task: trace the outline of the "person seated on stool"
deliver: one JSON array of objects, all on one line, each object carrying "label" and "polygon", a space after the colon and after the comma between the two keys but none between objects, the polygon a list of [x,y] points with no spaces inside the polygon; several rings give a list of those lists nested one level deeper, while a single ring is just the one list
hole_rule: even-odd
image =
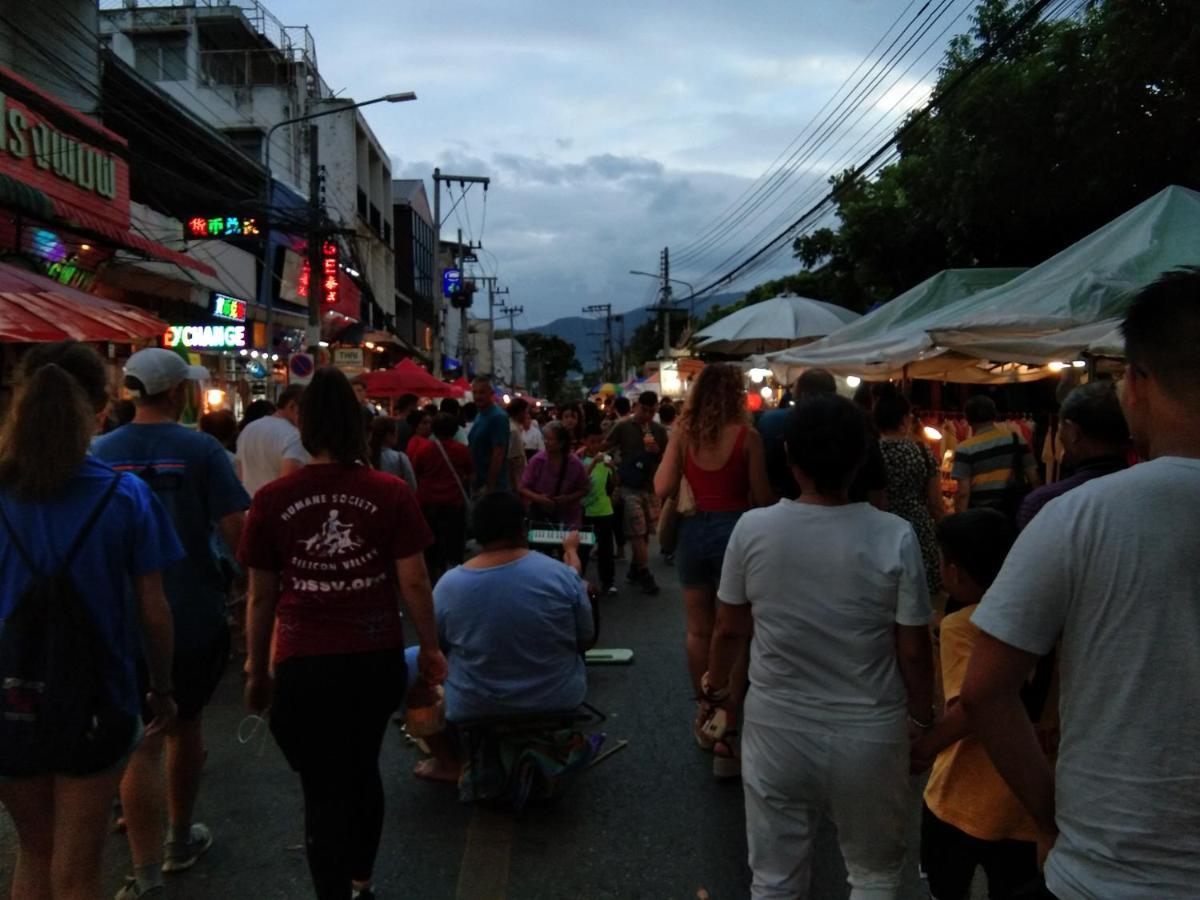
[{"label": "person seated on stool", "polygon": [[[480,499],[473,510],[474,534],[483,550],[469,561],[447,572],[435,586],[434,601],[438,637],[450,671],[444,684],[446,720],[451,724],[487,717],[572,711],[584,701],[587,687],[583,651],[594,638],[593,615],[586,584],[579,575],[579,533],[573,530],[563,542],[565,564],[528,548],[525,527],[525,510],[518,495],[508,492],[493,492]],[[426,739],[433,757],[419,762],[413,772],[420,778],[457,782],[460,770],[457,744],[450,729]]]}]

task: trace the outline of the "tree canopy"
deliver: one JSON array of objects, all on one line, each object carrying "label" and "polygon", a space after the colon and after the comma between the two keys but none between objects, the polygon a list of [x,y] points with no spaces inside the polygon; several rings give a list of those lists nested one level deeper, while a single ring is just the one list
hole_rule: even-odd
[{"label": "tree canopy", "polygon": [[[927,115],[912,114],[898,144],[900,159],[869,180],[847,173],[831,179],[837,190],[838,229],[820,229],[795,241],[793,251],[808,271],[831,288],[824,298],[860,309],[891,297],[946,267],[1034,265],[1172,183],[1200,189],[1200,21],[1194,3],[1169,0],[1109,0],[1090,4],[1081,18],[1039,23],[1020,32]],[[976,11],[971,32],[953,40],[941,68],[935,97],[1004,37],[1033,1],[985,0]]]},{"label": "tree canopy", "polygon": [[562,399],[562,395],[568,372],[582,370],[575,353],[575,345],[555,335],[532,332],[517,335],[526,352],[526,379],[531,389],[539,396],[558,402]]}]

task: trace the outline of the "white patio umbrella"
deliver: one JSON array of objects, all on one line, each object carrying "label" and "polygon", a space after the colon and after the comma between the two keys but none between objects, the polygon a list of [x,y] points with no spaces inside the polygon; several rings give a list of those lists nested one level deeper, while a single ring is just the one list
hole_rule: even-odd
[{"label": "white patio umbrella", "polygon": [[770,352],[801,344],[824,336],[859,318],[859,314],[839,306],[789,293],[783,293],[769,300],[742,308],[701,330],[697,335],[698,349],[735,355]]}]

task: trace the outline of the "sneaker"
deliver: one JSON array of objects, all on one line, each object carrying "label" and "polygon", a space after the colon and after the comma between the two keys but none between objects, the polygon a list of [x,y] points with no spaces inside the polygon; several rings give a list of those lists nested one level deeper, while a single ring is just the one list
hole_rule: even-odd
[{"label": "sneaker", "polygon": [[615,585],[611,584],[603,588],[603,593],[610,596],[620,594],[618,589]]},{"label": "sneaker", "polygon": [[650,595],[654,595],[658,594],[660,589],[652,574],[646,569],[638,580],[643,594]]},{"label": "sneaker", "polygon": [[130,876],[126,878],[126,883],[115,895],[114,900],[137,900],[137,898],[150,896],[165,892],[165,885],[157,885],[143,890],[139,888],[135,877]]},{"label": "sneaker", "polygon": [[211,833],[207,826],[195,822],[191,827],[188,842],[174,842],[168,841],[165,845],[165,860],[162,866],[162,872],[168,873],[186,870],[195,864],[201,855],[211,847],[213,840]]}]

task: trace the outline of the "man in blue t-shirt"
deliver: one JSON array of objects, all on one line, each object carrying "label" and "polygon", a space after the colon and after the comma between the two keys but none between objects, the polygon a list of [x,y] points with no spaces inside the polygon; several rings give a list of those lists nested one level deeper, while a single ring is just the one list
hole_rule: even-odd
[{"label": "man in blue t-shirt", "polygon": [[468,436],[468,443],[475,470],[475,477],[472,485],[474,494],[484,494],[509,489],[506,459],[509,440],[509,422],[506,412],[496,405],[493,385],[489,376],[476,376],[472,386],[472,392],[477,414]]},{"label": "man in blue t-shirt", "polygon": [[[148,737],[134,753],[122,782],[121,793],[136,877],[123,893],[133,898],[162,884],[162,873],[189,868],[213,842],[207,827],[191,821],[204,757],[201,715],[222,675],[229,652],[229,634],[225,616],[227,586],[212,549],[213,532],[218,529],[230,547],[238,547],[245,511],[251,502],[223,448],[213,437],[181,426],[176,422],[196,382],[210,377],[206,368],[188,365],[179,355],[164,348],[148,348],[132,355],[125,366],[125,386],[133,393],[136,410],[134,421],[94,441],[93,454],[116,470],[136,474],[150,486],[170,517],[187,555],[163,571],[164,589],[174,617],[175,652],[172,689],[179,711],[178,723],[164,738],[169,747],[166,794],[161,779],[163,736]],[[164,848],[161,809],[166,803],[170,827]]]}]

